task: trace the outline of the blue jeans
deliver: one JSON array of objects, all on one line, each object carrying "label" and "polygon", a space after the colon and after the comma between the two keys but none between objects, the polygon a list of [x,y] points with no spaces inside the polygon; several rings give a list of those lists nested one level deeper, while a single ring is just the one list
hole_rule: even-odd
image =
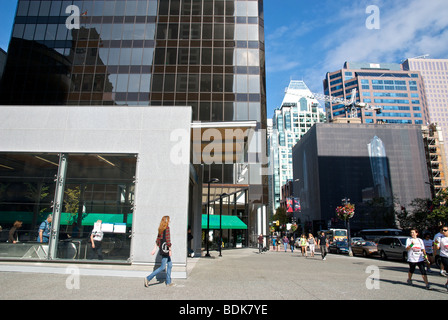
[{"label": "blue jeans", "polygon": [[171,274],[172,264],[171,257],[162,257],[162,259],[161,266],[150,274],[147,278],[148,282],[158,274],[164,270],[165,270],[165,267],[167,267],[166,274],[166,283],[168,286],[171,282]]}]

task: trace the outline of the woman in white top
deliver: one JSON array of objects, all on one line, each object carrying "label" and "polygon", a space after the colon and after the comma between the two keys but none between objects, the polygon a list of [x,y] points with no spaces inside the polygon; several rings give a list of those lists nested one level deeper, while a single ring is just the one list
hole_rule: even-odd
[{"label": "woman in white top", "polygon": [[[440,256],[443,264],[445,268],[445,270],[448,270],[448,226],[444,226],[442,229],[442,233],[445,237],[440,237],[435,240],[435,245],[439,250],[440,248]],[[448,291],[448,279],[445,285],[445,286]]]},{"label": "woman in white top", "polygon": [[430,289],[426,273],[425,267],[426,253],[424,244],[422,239],[417,237],[418,233],[417,229],[411,229],[410,233],[412,238],[408,238],[406,242],[406,249],[408,252],[408,258],[409,268],[407,284],[412,285],[412,276],[415,270],[415,268],[417,265],[421,273],[424,281],[426,285],[426,289]]},{"label": "woman in white top", "polygon": [[311,257],[314,257],[315,249],[316,240],[315,239],[311,233],[310,232],[307,242],[310,249]]}]

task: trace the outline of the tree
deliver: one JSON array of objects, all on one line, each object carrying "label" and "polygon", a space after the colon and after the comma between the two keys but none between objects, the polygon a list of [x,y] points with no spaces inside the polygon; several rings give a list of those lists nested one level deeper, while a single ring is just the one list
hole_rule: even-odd
[{"label": "tree", "polygon": [[429,210],[428,218],[435,222],[436,223],[435,227],[436,227],[442,223],[446,223],[448,219],[448,190],[446,187],[445,189],[441,189],[433,199],[430,207]]},{"label": "tree", "polygon": [[[80,186],[76,186],[73,188],[69,188],[67,187],[64,193],[65,193],[64,201],[65,213],[69,213],[66,223],[68,230],[68,226],[75,222],[78,216],[79,206],[80,206],[81,194],[81,188]],[[86,215],[83,215],[82,218],[85,218]],[[86,187],[84,185],[84,192]]]},{"label": "tree", "polygon": [[[279,226],[285,225],[288,221],[286,210],[286,209],[282,207],[278,207],[280,208],[277,208],[275,214],[271,217],[271,221],[279,221]],[[273,226],[274,230],[274,231],[280,229],[274,224],[271,228],[271,232],[273,232],[272,229]]]},{"label": "tree", "polygon": [[281,207],[280,207],[276,209],[276,213],[273,215],[272,220],[274,221],[278,220],[280,225],[283,225],[287,223],[288,221],[287,213],[285,208]]},{"label": "tree", "polygon": [[40,185],[35,183],[31,183],[25,182],[24,184],[26,185],[27,189],[24,195],[28,199],[34,204],[34,209],[33,211],[35,215],[39,215],[38,219],[40,219],[44,218],[44,213],[45,211],[46,213],[49,208],[45,207],[44,208],[40,208],[42,200],[43,200],[50,194],[49,192],[49,188],[51,188],[43,183]]},{"label": "tree", "polygon": [[410,205],[412,208],[412,212],[408,212],[406,208],[402,207],[400,212],[397,216],[401,228],[406,229],[413,227],[419,229],[420,231],[437,229],[438,226],[448,220],[448,210],[447,206],[448,196],[448,191],[445,189],[439,192],[437,196],[432,199],[417,198],[413,200]]}]

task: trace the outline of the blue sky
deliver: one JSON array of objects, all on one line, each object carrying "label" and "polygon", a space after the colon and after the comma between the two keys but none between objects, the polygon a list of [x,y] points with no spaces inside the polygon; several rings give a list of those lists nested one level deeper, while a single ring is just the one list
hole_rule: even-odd
[{"label": "blue sky", "polygon": [[[271,117],[275,108],[281,105],[285,89],[291,80],[304,80],[312,92],[323,93],[322,81],[326,73],[341,69],[345,61],[370,62],[385,62],[400,63],[403,59],[429,54],[431,58],[448,58],[448,0],[282,0],[264,0],[267,83],[267,116]],[[6,50],[10,39],[11,31],[17,0],[2,0],[0,15],[0,47]],[[373,5],[379,9],[379,29],[368,29],[365,22],[373,15],[372,11],[366,12],[366,8]]]}]

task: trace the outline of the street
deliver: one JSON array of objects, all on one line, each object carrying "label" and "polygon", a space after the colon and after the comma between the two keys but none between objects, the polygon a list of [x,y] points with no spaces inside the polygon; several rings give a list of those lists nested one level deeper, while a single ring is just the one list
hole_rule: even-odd
[{"label": "street", "polygon": [[[188,279],[174,279],[176,287],[166,287],[164,283],[153,280],[148,288],[143,287],[143,276],[139,275],[122,277],[115,274],[122,266],[104,266],[104,276],[91,276],[76,272],[76,266],[61,267],[61,272],[57,273],[49,271],[49,267],[56,269],[53,264],[34,264],[32,270],[27,263],[16,265],[6,262],[0,263],[0,299],[53,299],[140,300],[290,300],[414,300],[420,299],[448,300],[448,293],[444,285],[447,279],[439,275],[436,269],[428,275],[432,290],[426,290],[421,276],[417,270],[413,277],[414,287],[406,284],[408,264],[396,261],[385,261],[375,258],[350,257],[346,255],[329,254],[324,262],[318,252],[314,258],[303,258],[300,252],[268,252],[259,254],[257,249],[247,247],[246,249],[224,250],[220,258],[216,252],[211,252],[213,258],[188,258],[189,274]],[[110,272],[112,268],[115,272],[113,277]],[[16,272],[10,272],[12,266]],[[147,274],[153,271],[148,268]]]}]

